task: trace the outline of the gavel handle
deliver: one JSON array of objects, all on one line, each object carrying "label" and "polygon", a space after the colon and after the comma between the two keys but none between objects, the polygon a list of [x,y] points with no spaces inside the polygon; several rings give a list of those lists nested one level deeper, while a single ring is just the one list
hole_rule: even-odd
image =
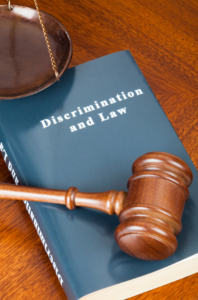
[{"label": "gavel handle", "polygon": [[68,209],[74,209],[78,206],[93,208],[107,213],[111,215],[116,213],[118,216],[124,205],[125,199],[127,194],[123,191],[118,192],[114,190],[109,191],[100,193],[87,193],[79,192],[77,188],[72,187],[65,191],[61,190],[48,189],[20,186],[9,184],[0,183],[0,199],[15,200],[22,200],[42,202],[52,203],[59,204],[65,204]]}]

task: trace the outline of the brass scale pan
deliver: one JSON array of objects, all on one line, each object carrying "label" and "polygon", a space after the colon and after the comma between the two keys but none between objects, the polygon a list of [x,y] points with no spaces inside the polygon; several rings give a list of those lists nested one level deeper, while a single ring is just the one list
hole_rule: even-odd
[{"label": "brass scale pan", "polygon": [[[7,5],[0,5],[0,91],[0,99],[4,100],[17,98],[30,95],[38,92],[46,88],[59,79],[69,64],[72,56],[72,44],[68,33],[64,27],[52,16],[44,12],[39,11],[36,0],[35,5],[37,9],[17,5],[11,6],[10,0]],[[52,59],[49,54],[49,46],[56,68],[56,72],[52,66]],[[45,35],[42,29],[42,23],[45,31]],[[48,40],[44,40],[46,35]]]}]

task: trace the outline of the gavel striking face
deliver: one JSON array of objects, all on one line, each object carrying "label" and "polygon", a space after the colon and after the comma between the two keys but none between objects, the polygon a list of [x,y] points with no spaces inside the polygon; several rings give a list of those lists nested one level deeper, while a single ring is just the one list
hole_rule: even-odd
[{"label": "gavel striking face", "polygon": [[128,185],[128,194],[125,192],[110,191],[101,193],[80,193],[77,188],[72,187],[65,191],[17,186],[8,184],[0,184],[0,199],[22,200],[46,202],[60,204],[66,204],[67,208],[74,209],[78,206],[89,207],[104,211],[109,214],[117,214],[121,223],[115,230],[115,239],[122,250],[130,255],[143,260],[161,260],[166,258],[173,254],[177,248],[177,241],[176,236],[180,233],[182,226],[181,219],[185,203],[187,201],[189,194],[188,188],[192,182],[193,176],[191,171],[185,162],[176,156],[167,153],[159,152],[152,152],[139,157],[134,163],[132,167],[133,175],[129,178]]}]

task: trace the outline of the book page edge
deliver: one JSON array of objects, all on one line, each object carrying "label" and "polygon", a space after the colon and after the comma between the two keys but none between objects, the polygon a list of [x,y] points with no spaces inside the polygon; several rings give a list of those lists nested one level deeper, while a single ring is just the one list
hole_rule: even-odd
[{"label": "book page edge", "polygon": [[79,300],[99,300],[103,299],[110,300],[123,300],[140,294],[170,283],[191,275],[198,272],[198,253],[192,256],[174,264],[162,269],[140,277],[121,283],[112,286],[107,288],[102,289],[79,298]]}]

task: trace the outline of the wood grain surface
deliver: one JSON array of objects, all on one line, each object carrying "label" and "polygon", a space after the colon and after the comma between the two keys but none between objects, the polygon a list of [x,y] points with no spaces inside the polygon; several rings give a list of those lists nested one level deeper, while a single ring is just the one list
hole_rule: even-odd
[{"label": "wood grain surface", "polygon": [[[129,48],[134,57],[176,131],[195,165],[198,169],[198,154],[197,150],[198,142],[198,37],[198,2],[194,0],[183,1],[179,0],[88,0],[58,0],[39,0],[39,8],[55,16],[67,29],[73,42],[73,57],[70,66],[74,66],[104,55]],[[23,204],[18,202],[1,200],[0,229],[0,299],[6,300],[11,299],[67,299],[58,281],[37,234]],[[187,278],[132,298],[130,300],[157,299],[198,299],[198,273]],[[11,178],[1,157],[0,160],[0,181],[11,182]],[[16,0],[13,4],[33,6],[33,0]],[[1,0],[0,5],[7,2]]]}]

